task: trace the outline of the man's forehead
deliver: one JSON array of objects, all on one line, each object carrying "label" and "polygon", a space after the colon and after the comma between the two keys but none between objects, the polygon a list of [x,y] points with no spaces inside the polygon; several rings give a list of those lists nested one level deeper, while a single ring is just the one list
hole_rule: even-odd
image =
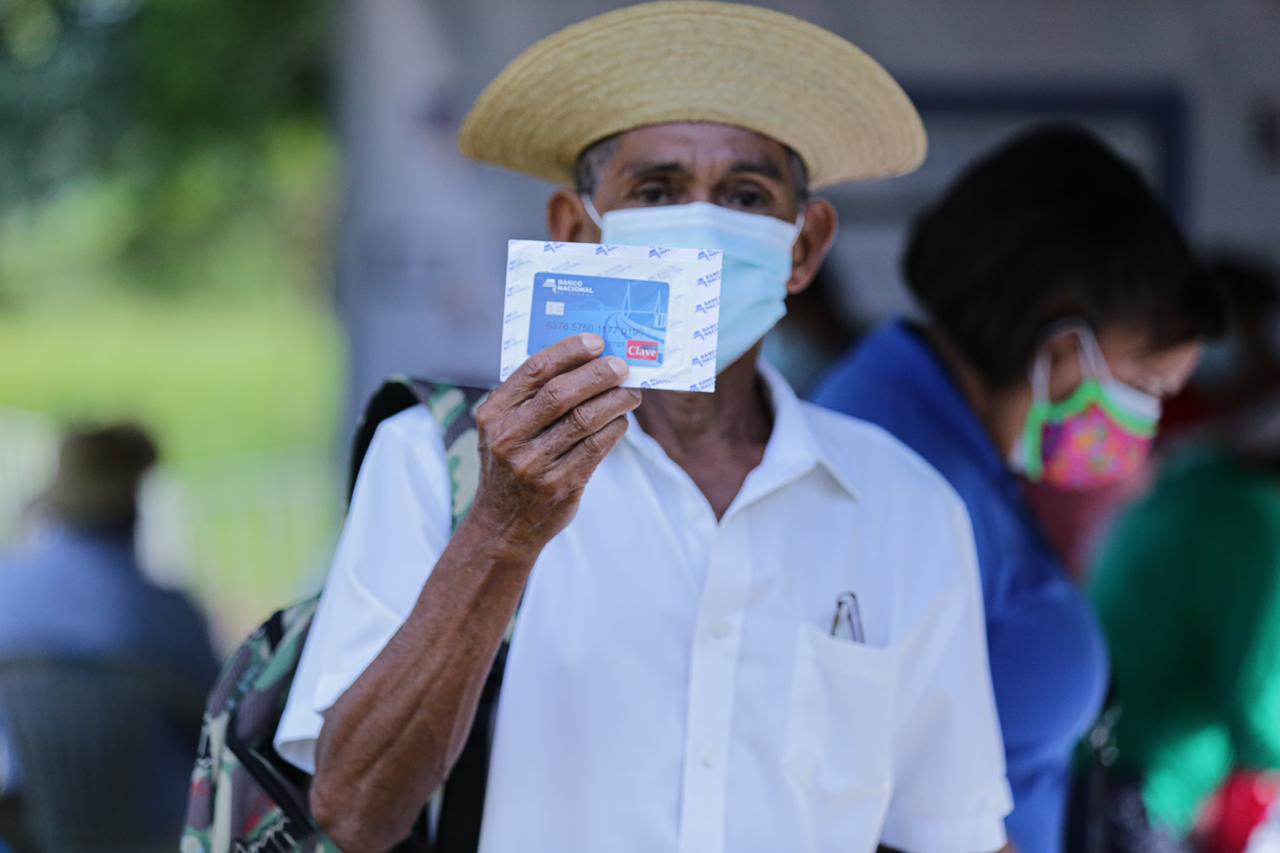
[{"label": "man's forehead", "polygon": [[689,168],[747,162],[763,162],[773,164],[780,171],[786,168],[787,148],[776,140],[748,129],[712,123],[668,123],[635,128],[618,134],[609,165],[625,168],[627,164],[639,161],[678,164]]}]

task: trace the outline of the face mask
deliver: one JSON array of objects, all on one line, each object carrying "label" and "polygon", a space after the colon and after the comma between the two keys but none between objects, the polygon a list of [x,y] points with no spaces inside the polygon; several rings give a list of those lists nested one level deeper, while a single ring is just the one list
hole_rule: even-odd
[{"label": "face mask", "polygon": [[1041,351],[1032,369],[1033,401],[1019,445],[1015,450],[1015,465],[1021,467],[1028,480],[1073,489],[1082,489],[1114,482],[1136,472],[1148,455],[1161,413],[1161,400],[1113,379],[1092,332],[1086,326],[1075,330],[1080,340],[1085,379],[1067,399],[1056,404],[1049,400],[1049,354]]},{"label": "face mask", "polygon": [[582,198],[588,213],[602,230],[602,243],[721,250],[724,256],[717,353],[717,373],[722,372],[761,339],[785,314],[786,285],[792,273],[792,248],[803,224],[803,215],[793,224],[765,215],[751,214],[701,202],[677,205],[610,210],[601,219],[589,197]]}]

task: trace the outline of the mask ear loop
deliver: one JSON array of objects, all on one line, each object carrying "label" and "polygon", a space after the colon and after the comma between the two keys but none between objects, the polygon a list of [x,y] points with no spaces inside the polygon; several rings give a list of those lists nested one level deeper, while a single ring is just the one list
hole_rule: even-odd
[{"label": "mask ear loop", "polygon": [[1105,384],[1113,381],[1109,366],[1092,330],[1086,325],[1082,324],[1073,329],[1081,343],[1081,349],[1088,368],[1094,376]]},{"label": "mask ear loop", "polygon": [[[1042,338],[1041,346],[1056,335],[1066,332],[1075,335],[1080,345],[1080,353],[1083,360],[1085,371],[1093,377],[1105,383],[1113,380],[1109,367],[1093,332],[1089,325],[1081,319],[1069,318],[1058,322],[1049,328]],[[1047,400],[1049,372],[1047,354],[1041,349],[1033,365],[1032,374],[1033,391],[1038,392],[1042,387]],[[1036,373],[1042,371],[1044,376],[1037,378]]]},{"label": "mask ear loop", "polygon": [[590,195],[584,193],[579,195],[580,200],[589,218],[599,227],[603,234],[603,223],[602,218],[595,207]]},{"label": "mask ear loop", "polygon": [[1042,348],[1037,354],[1032,366],[1029,378],[1031,383],[1034,403],[1047,403],[1049,399],[1049,354]]},{"label": "mask ear loop", "polygon": [[1161,411],[1161,402],[1160,398],[1115,378],[1111,372],[1105,356],[1091,329],[1085,324],[1075,330],[1081,342],[1082,350],[1088,368],[1096,379],[1107,389],[1106,398],[1123,410],[1137,414],[1154,422],[1158,422]]},{"label": "mask ear loop", "polygon": [[1090,327],[1083,320],[1069,319],[1053,325],[1045,335],[1030,371],[1033,398],[1031,411],[1019,447],[1021,451],[1023,469],[1029,480],[1037,483],[1043,476],[1043,464],[1041,439],[1039,432],[1050,404],[1050,355],[1044,348],[1045,343],[1056,335],[1067,332],[1075,335],[1080,342],[1080,350],[1084,370],[1100,381],[1110,382],[1110,372],[1100,348]]},{"label": "mask ear loop", "polygon": [[1043,424],[1044,413],[1049,405],[1049,356],[1042,348],[1037,354],[1028,373],[1033,397],[1022,431],[1014,446],[1010,460],[1015,469],[1020,470],[1034,483],[1043,476],[1043,462],[1041,458],[1041,431]]}]

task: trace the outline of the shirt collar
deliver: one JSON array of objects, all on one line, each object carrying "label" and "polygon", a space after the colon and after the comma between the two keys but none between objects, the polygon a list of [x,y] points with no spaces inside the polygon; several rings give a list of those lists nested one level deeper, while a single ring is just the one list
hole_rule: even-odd
[{"label": "shirt collar", "polygon": [[842,468],[834,462],[834,457],[824,437],[816,430],[807,404],[801,401],[784,377],[773,365],[761,358],[758,370],[774,413],[774,427],[766,450],[765,461],[769,461],[772,452],[774,462],[785,463],[790,467],[807,469],[819,465],[852,497],[856,498],[857,494]]},{"label": "shirt collar", "polygon": [[[762,488],[775,488],[820,466],[852,497],[858,497],[848,477],[834,461],[831,450],[816,430],[806,404],[800,400],[781,373],[764,359],[760,359],[757,368],[773,418],[772,430],[761,462],[748,478],[755,492]],[[632,414],[628,414],[629,427],[625,439],[644,452],[662,451],[660,445],[643,431]],[[764,483],[751,481],[764,479]]]}]

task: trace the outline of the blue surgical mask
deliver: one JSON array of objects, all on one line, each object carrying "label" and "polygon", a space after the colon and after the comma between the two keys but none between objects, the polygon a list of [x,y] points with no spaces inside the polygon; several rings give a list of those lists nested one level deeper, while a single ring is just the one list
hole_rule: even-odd
[{"label": "blue surgical mask", "polygon": [[602,243],[721,250],[724,256],[717,353],[717,373],[738,360],[785,315],[786,285],[792,273],[792,248],[803,224],[803,213],[795,224],[764,215],[752,214],[702,202],[678,205],[614,209],[600,216],[588,196],[582,199],[588,213],[602,230]]}]

